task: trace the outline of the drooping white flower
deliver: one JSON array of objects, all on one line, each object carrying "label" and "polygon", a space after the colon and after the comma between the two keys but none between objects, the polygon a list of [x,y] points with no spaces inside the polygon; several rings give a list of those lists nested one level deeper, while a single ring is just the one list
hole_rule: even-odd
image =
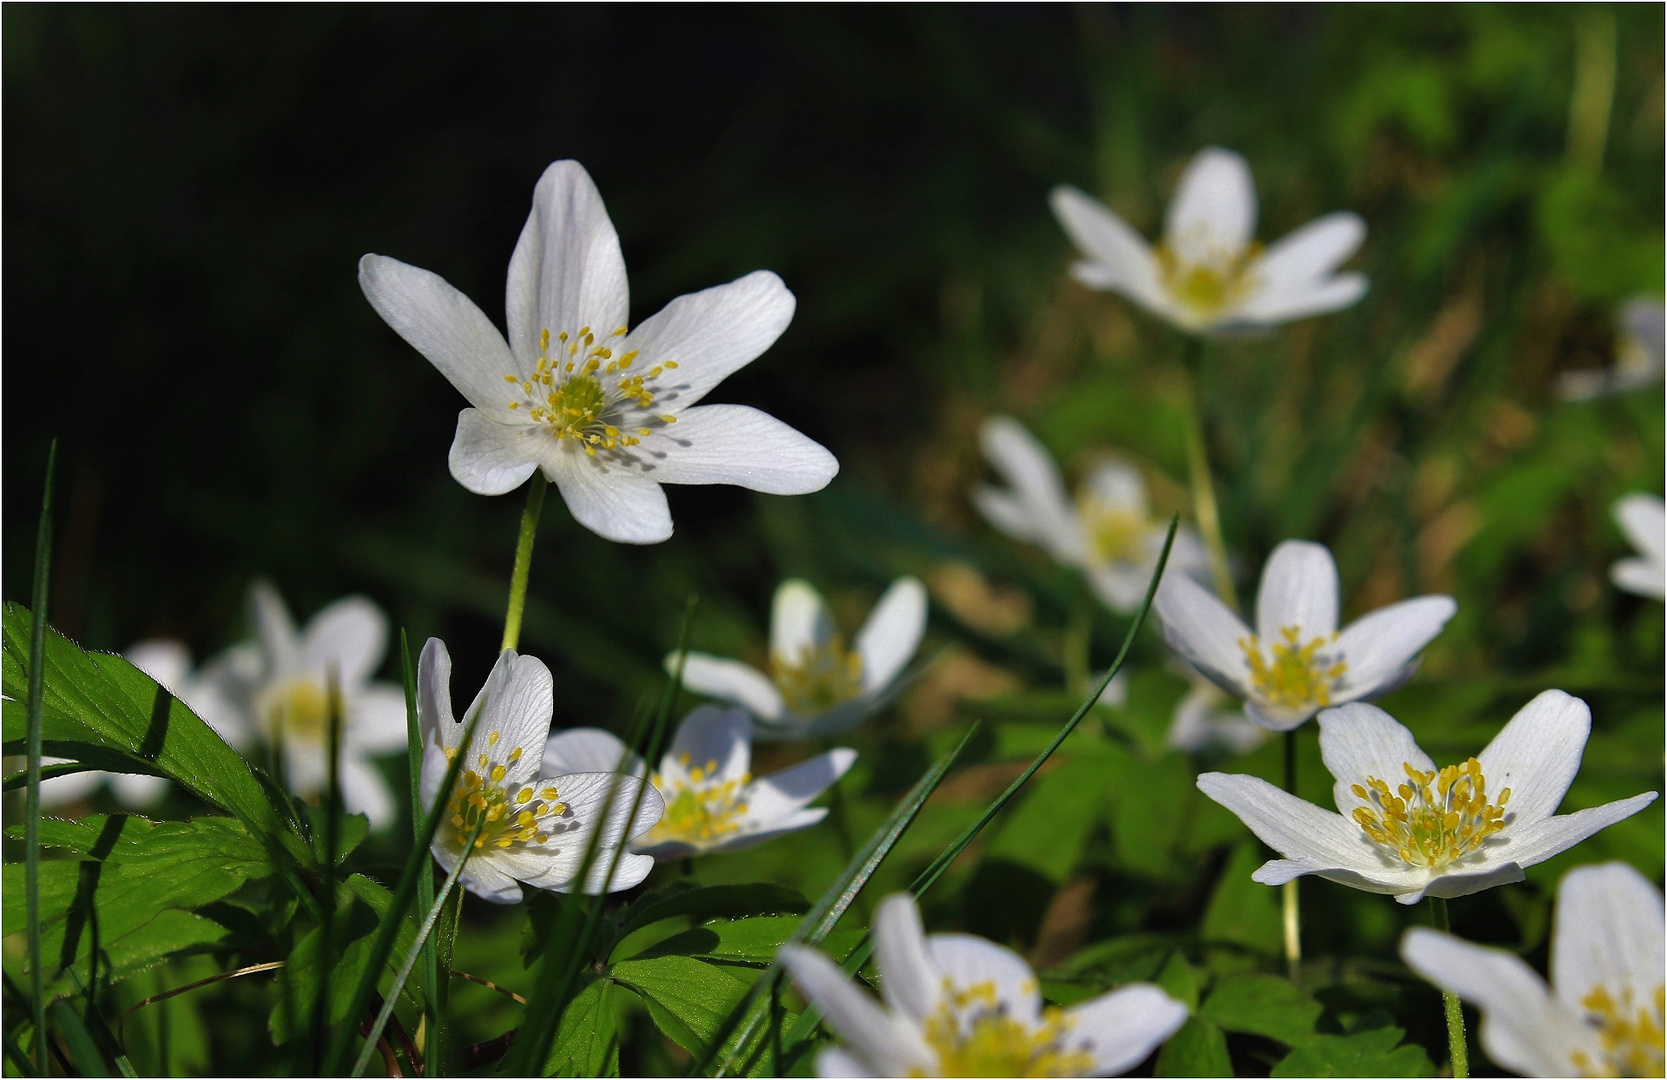
[{"label": "drooping white flower", "polygon": [[[856,751],[841,747],[769,776],[754,779],[751,773],[751,721],[746,711],[706,705],[696,708],[682,721],[658,770],[649,777],[666,802],[665,814],[653,828],[633,843],[632,850],[664,861],[717,851],[744,849],[820,822],[829,811],[807,806],[842,776],[856,760]],[[644,762],[611,733],[597,728],[575,728],[551,735],[542,757],[545,772],[569,772],[596,766],[641,777]]]},{"label": "drooping white flower", "polygon": [[1165,575],[1154,601],[1169,645],[1196,669],[1245,702],[1245,716],[1272,731],[1292,730],[1323,708],[1386,692],[1412,675],[1416,656],[1457,611],[1451,597],[1432,594],[1402,601],[1374,611],[1338,631],[1339,589],[1337,568],[1327,547],[1292,539],[1278,545],[1265,565],[1257,599],[1254,632],[1214,594],[1184,575]]},{"label": "drooping white flower", "polygon": [[1590,711],[1584,702],[1558,690],[1547,690],[1528,703],[1474,759],[1438,769],[1406,728],[1377,707],[1357,702],[1323,712],[1319,717],[1322,757],[1335,781],[1333,795],[1338,812],[1333,814],[1254,776],[1206,772],[1197,779],[1199,790],[1232,812],[1285,859],[1266,862],[1252,877],[1261,884],[1276,885],[1311,873],[1370,892],[1390,894],[1406,905],[1425,896],[1455,897],[1523,879],[1523,868],[1542,862],[1655,801],[1653,792],[1560,816],[1553,816],[1578,769],[1590,728]]},{"label": "drooping white flower", "polygon": [[824,487],[839,468],[830,452],[791,427],[754,408],[736,405],[695,406],[717,383],[767,350],[794,315],[795,299],[775,274],[763,270],[676,300],[632,330],[628,325],[628,286],[619,241],[593,181],[575,160],[550,165],[536,186],[533,207],[510,261],[507,290],[507,340],[472,301],[437,276],[385,256],[365,255],[358,277],[365,296],[386,322],[434,365],[474,407],[462,410],[449,458],[452,475],[472,492],[491,496],[512,491],[539,469],[555,484],[576,520],[608,540],[651,544],[669,538],[673,528],[662,484],[734,484],[773,494],[804,494]]},{"label": "drooping white flower", "polygon": [[[508,904],[522,900],[522,884],[553,891],[594,893],[627,889],[641,882],[653,866],[653,859],[616,850],[653,826],[665,808],[660,795],[638,778],[603,769],[554,774],[540,768],[553,712],[553,685],[549,669],[538,659],[504,650],[463,718],[454,718],[450,692],[451,661],[444,643],[431,637],[419,658],[418,707],[423,749],[421,792],[425,806],[432,808],[441,791],[449,763],[460,752],[466,757],[447,799],[448,810],[430,847],[434,857],[450,873],[462,865],[460,884],[487,901]],[[462,743],[470,719],[479,716],[469,743]],[[577,880],[588,856],[592,860],[585,881]],[[461,857],[472,835],[475,844],[466,862]]]},{"label": "drooping white flower", "polygon": [[352,595],[321,609],[299,633],[279,593],[271,586],[261,582],[250,591],[257,641],[255,649],[233,650],[213,681],[228,706],[203,715],[235,748],[259,741],[279,755],[290,790],[308,799],[322,794],[328,779],[329,678],[334,671],[341,699],[340,783],[343,802],[349,812],[366,814],[374,827],[390,823],[397,817],[393,797],[371,758],[405,750],[408,741],[404,695],[397,685],[371,680],[386,651],[387,619],[380,609],[366,598]]},{"label": "drooping white flower", "polygon": [[1050,199],[1057,218],[1085,258],[1072,266],[1073,277],[1090,288],[1118,292],[1186,331],[1202,332],[1272,325],[1351,306],[1366,292],[1367,280],[1360,273],[1333,273],[1362,244],[1366,228],[1359,216],[1348,212],[1331,213],[1294,231],[1265,251],[1254,241],[1257,209],[1253,180],[1244,158],[1232,151],[1207,147],[1195,156],[1183,174],[1167,214],[1164,240],[1154,248],[1104,204],[1069,185],[1055,188]]},{"label": "drooping white flower", "polygon": [[1660,600],[1667,594],[1667,508],[1660,497],[1643,493],[1632,493],[1617,501],[1612,512],[1618,524],[1640,555],[1616,561],[1610,568],[1611,579],[1618,588],[1640,595]]},{"label": "drooping white flower", "polygon": [[1635,297],[1623,305],[1618,317],[1618,345],[1613,367],[1563,372],[1558,389],[1566,400],[1584,400],[1639,388],[1661,380],[1667,365],[1664,349],[1667,343],[1667,314],[1660,301],[1644,297]]},{"label": "drooping white flower", "polygon": [[[1007,489],[982,484],[970,493],[973,503],[992,524],[1015,538],[1037,544],[1062,564],[1082,569],[1099,599],[1114,611],[1126,614],[1139,608],[1167,534],[1167,520],[1151,515],[1144,482],[1136,468],[1117,460],[1102,463],[1089,474],[1079,488],[1074,504],[1068,499],[1058,469],[1045,448],[1019,422],[1007,416],[986,418],[980,430],[980,444],[989,463],[1008,483]],[[1203,573],[1207,562],[1202,544],[1191,529],[1178,529],[1165,573]]]},{"label": "drooping white flower", "polygon": [[1551,987],[1521,957],[1501,949],[1480,946],[1429,928],[1413,928],[1402,938],[1401,953],[1408,965],[1427,980],[1475,1005],[1482,1013],[1480,1042],[1494,1063],[1526,1077],[1662,1076],[1667,1063],[1664,1047],[1664,1014],[1667,1010],[1663,895],[1640,872],[1623,862],[1583,866],[1567,873],[1559,884],[1550,960]]},{"label": "drooping white flower", "polygon": [[822,1050],[816,1066],[823,1077],[889,1076],[1111,1076],[1135,1067],[1185,1022],[1188,1008],[1152,984],[1134,983],[1065,1009],[1043,1005],[1034,972],[1018,954],[970,934],[925,934],[914,898],[900,893],[882,901],[872,926],[883,1005],[820,952],[796,945],[784,945],[778,954],[804,997],[819,1007],[844,1046]]},{"label": "drooping white flower", "polygon": [[[902,577],[886,590],[848,650],[822,597],[809,583],[795,578],[782,583],[773,597],[769,675],[743,662],[694,652],[688,653],[683,673],[684,685],[692,691],[738,704],[752,714],[758,739],[783,739],[834,734],[851,728],[885,702],[895,680],[917,649],[926,624],[927,594],[924,585],[915,577]],[[666,658],[667,671],[676,670],[677,655]]]}]

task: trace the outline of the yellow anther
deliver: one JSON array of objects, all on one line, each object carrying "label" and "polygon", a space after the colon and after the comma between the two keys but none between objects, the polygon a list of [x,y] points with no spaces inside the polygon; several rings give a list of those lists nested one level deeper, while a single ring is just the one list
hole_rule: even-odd
[{"label": "yellow anther", "polygon": [[501,731],[493,731],[489,733],[487,740],[489,747],[495,746],[501,737]]},{"label": "yellow anther", "polygon": [[676,361],[668,360],[663,362],[663,366],[668,369],[677,369],[679,365]]},{"label": "yellow anther", "polygon": [[1281,640],[1269,642],[1268,647],[1272,654],[1271,662],[1265,657],[1261,640],[1254,635],[1243,638],[1238,642],[1250,671],[1252,687],[1260,699],[1267,704],[1294,710],[1325,707],[1331,705],[1333,692],[1342,688],[1347,667],[1345,660],[1320,652],[1328,642],[1317,636],[1303,644],[1299,626],[1289,626],[1281,630]]},{"label": "yellow anther", "polygon": [[519,747],[515,747],[508,756],[508,761],[513,762],[518,761],[523,752],[523,748]]},{"label": "yellow anther", "polygon": [[1473,757],[1461,766],[1448,766],[1436,772],[1424,772],[1404,763],[1403,770],[1414,783],[1399,785],[1400,798],[1392,797],[1386,782],[1369,776],[1365,789],[1356,783],[1350,790],[1368,805],[1355,808],[1351,816],[1371,839],[1394,852],[1403,861],[1416,866],[1438,869],[1481,848],[1487,839],[1505,827],[1504,808],[1509,789],[1502,791],[1497,804],[1489,804],[1479,761]]},{"label": "yellow anther", "polygon": [[491,771],[491,779],[494,783],[501,782],[507,773],[507,768],[503,765],[495,765]]},{"label": "yellow anther", "polygon": [[547,801],[556,799],[558,796],[557,788],[553,786],[547,786],[540,792],[540,796]]}]

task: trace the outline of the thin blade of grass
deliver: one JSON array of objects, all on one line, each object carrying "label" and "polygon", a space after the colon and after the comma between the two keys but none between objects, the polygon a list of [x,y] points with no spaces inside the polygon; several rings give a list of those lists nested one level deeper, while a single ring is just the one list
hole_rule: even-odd
[{"label": "thin blade of grass", "polygon": [[65,1000],[54,1001],[52,1012],[65,1039],[70,1058],[76,1069],[78,1075],[90,1077],[109,1077],[111,1073],[108,1066],[81,1018]]},{"label": "thin blade of grass", "polygon": [[[1074,731],[1121,668],[1148,614],[1169,557],[1178,526],[1178,515],[1172,517],[1166,539],[1140,607],[1136,612],[1119,651],[1110,668],[1050,743],[980,816],[957,836],[909,886],[908,892],[916,898],[929,889],[948,868]],[[785,1045],[789,1048],[810,1037],[820,1019],[820,1010],[813,1004],[808,1004],[785,1035]],[[872,953],[872,936],[866,933],[841,966],[847,973],[856,974]]]},{"label": "thin blade of grass", "polygon": [[28,949],[36,1046],[36,1069],[44,1077],[48,1070],[40,912],[40,849],[39,838],[45,634],[52,530],[52,494],[57,444],[54,438],[49,447],[38,533],[31,602],[32,610],[26,710],[27,720],[26,749],[27,786],[25,811],[26,907]]},{"label": "thin blade of grass", "polygon": [[[789,942],[816,946],[828,935],[887,855],[917,817],[923,806],[980,726],[976,721],[955,747],[928,770],[799,923],[789,938]],[[726,1019],[693,1070],[703,1074],[724,1047],[733,1044],[713,1075],[722,1077],[749,1046],[768,1010],[759,1008],[781,975],[780,961],[773,961]]]},{"label": "thin blade of grass", "polygon": [[326,715],[327,750],[327,778],[324,807],[321,899],[322,919],[319,930],[319,992],[315,1000],[311,1018],[309,1040],[315,1067],[322,1064],[325,1047],[329,995],[324,988],[328,987],[335,960],[334,934],[337,905],[335,866],[339,839],[340,791],[340,755],[342,708],[338,670],[332,664],[327,672]]},{"label": "thin blade of grass", "polygon": [[[405,697],[408,752],[409,789],[414,843],[421,849],[421,833],[427,816],[423,806],[420,788],[423,750],[416,704],[417,694],[415,674],[406,630],[402,627],[400,633],[400,656],[402,683]],[[424,1048],[424,1058],[432,1057],[440,1021],[436,987],[440,980],[437,948],[432,935],[423,940],[421,960],[425,986],[424,1009],[428,1041]],[[426,865],[418,875],[416,897],[418,910],[430,910],[435,904],[432,867]]]},{"label": "thin blade of grass", "polygon": [[[387,917],[381,922],[342,1025],[337,1031],[320,1075],[342,1075],[358,1025],[358,1019],[364,1012],[393,947],[400,923],[415,897],[419,875],[426,871],[433,839],[446,813],[447,803],[467,756],[458,752],[450,762],[432,808],[426,816],[415,848],[408,859],[394,892]],[[469,747],[482,710],[478,709],[468,719],[460,746]]]}]

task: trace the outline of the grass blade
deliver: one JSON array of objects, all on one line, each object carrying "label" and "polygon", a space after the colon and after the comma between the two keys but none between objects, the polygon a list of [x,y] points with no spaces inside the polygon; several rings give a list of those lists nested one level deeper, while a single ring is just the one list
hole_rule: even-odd
[{"label": "grass blade", "polygon": [[[325,791],[321,896],[322,920],[320,924],[319,973],[320,991],[314,1004],[309,1040],[315,1067],[322,1062],[325,1046],[329,994],[322,989],[328,986],[334,966],[334,926],[337,904],[335,873],[341,805],[340,786],[340,765],[342,706],[338,673],[333,663],[327,672],[326,718],[327,748],[327,781]],[[397,926],[397,918],[389,921]]]},{"label": "grass blade", "polygon": [[110,1073],[108,1066],[81,1018],[67,1002],[61,999],[53,1003],[53,1015],[64,1035],[70,1057],[76,1069],[78,1075],[90,1077],[109,1077]]},{"label": "grass blade", "polygon": [[46,611],[50,570],[52,492],[57,443],[54,438],[49,447],[38,532],[31,603],[32,612],[28,674],[26,755],[27,783],[25,812],[26,908],[28,949],[35,1033],[37,1073],[44,1076],[48,1071],[40,912],[40,853],[39,836]]},{"label": "grass blade", "polygon": [[[416,703],[417,697],[416,681],[407,634],[402,626],[400,633],[400,657],[402,682],[405,698],[408,745],[408,762],[413,840],[418,848],[422,848],[421,833],[426,820],[420,789],[423,749]],[[440,1045],[433,1040],[438,1036],[440,1020],[436,987],[440,981],[438,955],[434,936],[423,939],[421,960],[425,983],[424,1009],[429,1040],[425,1047],[425,1057],[434,1057],[433,1051]],[[426,867],[418,875],[416,897],[418,910],[430,910],[434,905],[434,887],[432,867]]]}]

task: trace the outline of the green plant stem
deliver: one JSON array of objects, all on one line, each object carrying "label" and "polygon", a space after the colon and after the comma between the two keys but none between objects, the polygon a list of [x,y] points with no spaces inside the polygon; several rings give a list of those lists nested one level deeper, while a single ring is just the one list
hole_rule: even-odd
[{"label": "green plant stem", "polygon": [[322,920],[320,924],[319,975],[320,991],[315,1001],[310,1039],[315,1069],[326,1060],[328,1039],[326,1026],[329,994],[322,989],[329,986],[334,965],[334,922],[337,905],[335,870],[339,840],[340,798],[340,763],[342,708],[339,674],[333,663],[327,671],[327,782],[325,787],[321,897]]},{"label": "green plant stem", "polygon": [[[1458,1080],[1469,1077],[1467,1045],[1464,1022],[1460,1001],[1457,995],[1444,989],[1442,995],[1448,1038],[1452,1075]],[[1444,933],[1449,932],[1450,924],[1446,898],[1430,897],[1433,924],[1435,929]]]},{"label": "green plant stem", "polygon": [[1187,383],[1186,422],[1186,439],[1190,482],[1195,519],[1205,545],[1211,576],[1219,597],[1235,612],[1240,611],[1227,556],[1206,448],[1199,373],[1204,345],[1198,338],[1189,338],[1185,358]]},{"label": "green plant stem", "polygon": [[1091,645],[1096,599],[1084,584],[1079,581],[1076,599],[1069,618],[1063,644],[1062,654],[1066,693],[1074,696],[1085,693],[1090,683]]},{"label": "green plant stem", "polygon": [[26,916],[36,1059],[39,1076],[48,1076],[48,1041],[45,1026],[44,974],[42,968],[42,926],[40,920],[40,846],[39,839],[45,634],[52,531],[51,506],[57,442],[54,438],[49,448],[38,532],[31,605],[32,611],[26,707],[26,748],[27,788],[25,800]]},{"label": "green plant stem", "polygon": [[[1283,927],[1284,945],[1288,974],[1293,984],[1301,985],[1301,938],[1299,880],[1294,878],[1282,886]],[[1296,730],[1284,732],[1284,788],[1288,792],[1295,795],[1297,782],[1297,755]]]},{"label": "green plant stem", "polygon": [[[427,817],[421,794],[421,778],[423,750],[416,700],[416,685],[407,633],[402,626],[400,636],[402,682],[407,712],[409,792],[410,797],[414,843],[418,851],[427,843],[425,825]],[[435,988],[440,980],[434,936],[430,935],[423,943],[421,959],[425,991],[424,996],[425,1031],[431,1039],[439,1021],[435,1005]],[[435,899],[432,866],[426,863],[418,874],[416,892],[418,910],[427,911],[433,907]],[[428,1057],[429,1046],[425,1044],[424,1057]]]},{"label": "green plant stem", "polygon": [[541,472],[535,471],[529,482],[527,502],[522,516],[512,576],[501,650],[517,649],[525,604],[533,547],[542,506],[548,484]]}]

